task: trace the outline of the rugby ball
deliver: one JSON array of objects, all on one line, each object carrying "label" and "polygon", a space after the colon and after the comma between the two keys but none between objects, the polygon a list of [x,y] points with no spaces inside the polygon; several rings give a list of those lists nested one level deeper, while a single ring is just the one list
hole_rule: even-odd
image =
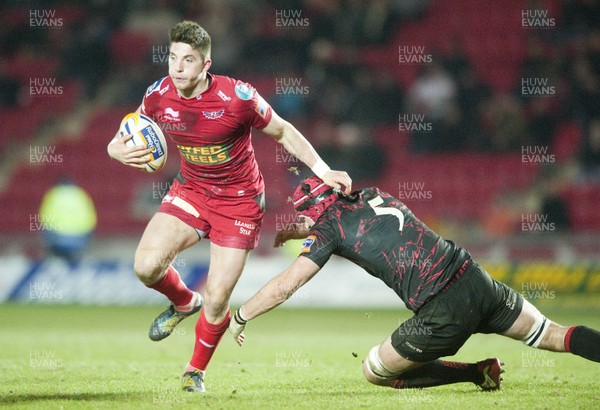
[{"label": "rugby ball", "polygon": [[126,115],[121,122],[119,130],[121,137],[131,134],[134,137],[127,141],[125,145],[132,146],[143,145],[152,150],[149,162],[145,164],[145,171],[149,173],[155,172],[163,168],[166,162],[167,156],[167,145],[166,140],[162,131],[158,124],[148,117],[134,112]]}]

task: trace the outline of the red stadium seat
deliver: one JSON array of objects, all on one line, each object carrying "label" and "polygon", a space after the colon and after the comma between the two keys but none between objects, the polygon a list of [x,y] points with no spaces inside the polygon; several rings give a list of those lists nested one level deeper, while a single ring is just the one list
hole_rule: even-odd
[{"label": "red stadium seat", "polygon": [[560,125],[552,138],[552,143],[549,151],[555,155],[558,162],[569,160],[577,156],[582,142],[582,130],[580,125],[574,121],[566,122]]},{"label": "red stadium seat", "polygon": [[570,217],[570,222],[573,229],[580,232],[597,232],[600,228],[600,215],[598,212],[598,205],[600,202],[600,186],[592,183],[578,183],[571,186],[563,193],[562,197],[565,201],[567,205]]},{"label": "red stadium seat", "polygon": [[121,65],[130,65],[143,63],[151,49],[151,43],[152,41],[150,36],[142,33],[121,30],[113,33],[110,40],[111,57],[114,64]]}]

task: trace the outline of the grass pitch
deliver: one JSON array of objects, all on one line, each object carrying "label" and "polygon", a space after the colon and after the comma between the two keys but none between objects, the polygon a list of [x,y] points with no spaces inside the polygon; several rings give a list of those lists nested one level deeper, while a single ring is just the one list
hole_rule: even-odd
[{"label": "grass pitch", "polygon": [[[471,384],[457,384],[427,389],[397,390],[369,385],[362,377],[361,361],[372,346],[378,344],[410,314],[405,310],[355,310],[277,309],[251,322],[247,328],[245,347],[238,347],[228,332],[215,355],[206,376],[207,394],[193,394],[180,391],[180,375],[191,354],[195,319],[183,321],[171,337],[160,342],[149,341],[147,332],[150,322],[164,307],[106,307],[19,305],[0,305],[0,407],[57,409],[65,408],[120,409],[168,408],[269,409],[376,409],[409,408],[456,409],[497,407],[515,409],[600,408],[600,365],[571,355],[546,352],[527,348],[520,343],[495,335],[474,335],[453,359],[472,362],[489,357],[498,356],[506,363],[503,390],[486,394]],[[540,307],[547,316],[561,324],[585,324],[600,329],[600,297],[564,298],[558,296]]]}]

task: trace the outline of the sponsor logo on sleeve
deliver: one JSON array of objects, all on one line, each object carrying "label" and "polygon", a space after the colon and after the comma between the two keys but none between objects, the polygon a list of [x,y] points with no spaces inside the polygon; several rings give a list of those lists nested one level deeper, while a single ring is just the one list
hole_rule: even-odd
[{"label": "sponsor logo on sleeve", "polygon": [[255,110],[264,120],[266,115],[268,107],[268,104],[259,94],[258,98],[258,102]]},{"label": "sponsor logo on sleeve", "polygon": [[314,243],[316,239],[316,236],[312,235],[309,235],[302,244],[302,247],[300,253],[306,253],[310,252],[311,248],[311,247]]},{"label": "sponsor logo on sleeve", "polygon": [[235,94],[242,100],[251,100],[254,95],[254,88],[242,83],[241,83],[235,86]]}]

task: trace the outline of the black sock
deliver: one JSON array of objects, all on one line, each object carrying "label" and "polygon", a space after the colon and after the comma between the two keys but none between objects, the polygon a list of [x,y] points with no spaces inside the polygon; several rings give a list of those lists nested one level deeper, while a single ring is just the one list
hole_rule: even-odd
[{"label": "black sock", "polygon": [[576,326],[569,329],[565,337],[565,347],[567,351],[592,361],[600,362],[600,332],[585,326]]},{"label": "black sock", "polygon": [[436,386],[461,382],[472,382],[478,384],[484,382],[484,377],[477,369],[477,365],[473,364],[445,361],[439,359],[420,367],[401,374],[395,381],[393,387],[398,389],[405,388],[420,388]]}]

